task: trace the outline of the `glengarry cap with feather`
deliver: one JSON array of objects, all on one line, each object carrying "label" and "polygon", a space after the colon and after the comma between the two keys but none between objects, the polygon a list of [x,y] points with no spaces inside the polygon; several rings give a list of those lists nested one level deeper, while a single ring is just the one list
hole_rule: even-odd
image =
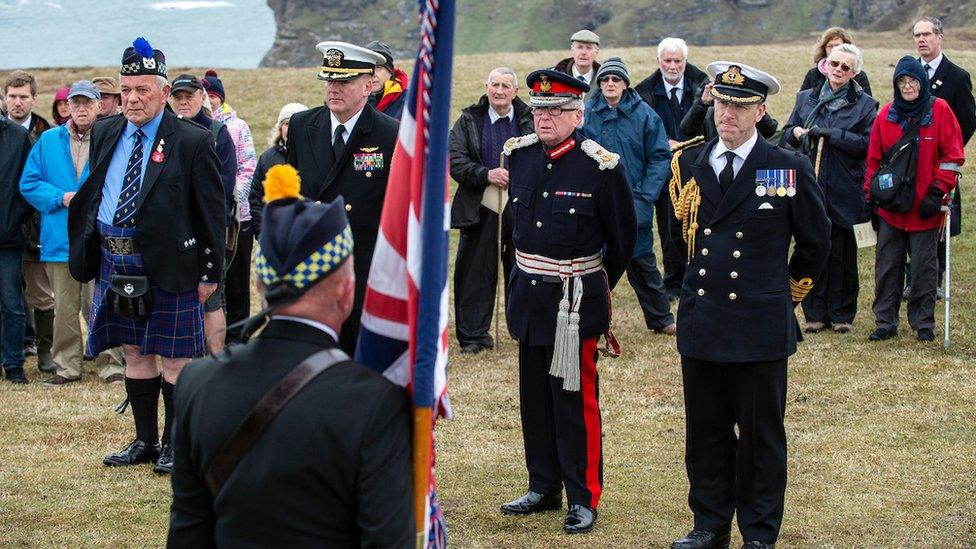
[{"label": "glengarry cap with feather", "polygon": [[167,70],[165,56],[160,50],[153,48],[145,38],[139,37],[123,52],[120,71],[120,76],[132,76],[149,75],[167,78]]}]

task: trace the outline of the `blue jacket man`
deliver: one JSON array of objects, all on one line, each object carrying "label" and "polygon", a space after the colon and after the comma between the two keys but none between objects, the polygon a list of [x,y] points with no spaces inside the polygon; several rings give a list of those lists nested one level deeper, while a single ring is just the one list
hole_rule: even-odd
[{"label": "blue jacket man", "polygon": [[630,87],[630,77],[626,65],[618,58],[610,58],[602,65],[597,74],[597,82],[600,87],[588,101],[583,131],[609,150],[620,155],[634,199],[638,231],[634,255],[627,268],[628,279],[637,294],[647,328],[659,333],[675,334],[674,319],[662,277],[658,269],[653,249],[653,232],[654,204],[670,173],[669,165],[671,156],[666,131],[661,119],[650,106],[644,103],[637,92]]}]

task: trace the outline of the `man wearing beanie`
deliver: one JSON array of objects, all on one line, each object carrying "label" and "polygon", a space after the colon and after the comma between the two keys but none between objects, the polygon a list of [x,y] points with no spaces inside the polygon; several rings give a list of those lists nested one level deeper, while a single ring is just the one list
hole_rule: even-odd
[{"label": "man wearing beanie", "polygon": [[[246,319],[250,312],[250,265],[254,236],[252,228],[249,197],[253,176],[257,166],[257,157],[252,135],[248,125],[227,102],[224,86],[213,69],[207,71],[202,83],[211,107],[213,120],[226,126],[233,143],[237,161],[236,179],[233,193],[235,209],[232,213],[233,223],[228,232],[228,247],[232,254],[231,262],[227,267],[223,290],[226,309],[226,325],[208,326],[208,339],[211,349],[221,346],[222,328]],[[236,331],[226,333],[227,342],[236,341]]]},{"label": "man wearing beanie", "polygon": [[[176,390],[176,455],[168,548],[247,545],[294,547],[414,547],[409,410],[405,390],[338,351],[338,331],[352,310],[355,293],[352,232],[341,197],[326,204],[300,198],[298,175],[290,165],[272,166],[264,183],[266,205],[254,265],[267,307],[255,320],[271,319],[259,336],[243,345],[187,365]],[[268,420],[253,423],[259,409]],[[254,429],[237,429],[246,419]],[[276,406],[264,406],[274,394]],[[293,380],[300,388],[288,390]]]},{"label": "man wearing beanie", "polygon": [[664,125],[655,111],[645,104],[632,88],[629,71],[621,59],[616,57],[606,60],[597,73],[598,89],[587,103],[583,133],[599,138],[603,147],[620,154],[633,195],[638,228],[637,242],[633,257],[627,267],[627,278],[637,295],[647,328],[653,332],[674,335],[676,331],[674,317],[670,310],[670,302],[654,255],[654,233],[653,229],[654,205],[669,176],[670,151]]},{"label": "man wearing beanie", "polygon": [[385,63],[376,66],[373,83],[373,91],[370,96],[369,101],[377,110],[400,121],[406,97],[406,92],[409,82],[409,76],[402,70],[394,66],[393,53],[390,47],[382,42],[374,40],[366,45],[366,48],[382,55]]},{"label": "man wearing beanie", "polygon": [[356,294],[352,311],[339,333],[339,346],[350,355],[355,351],[369,270],[375,246],[385,195],[390,164],[396,143],[399,122],[368,105],[376,67],[386,62],[383,56],[369,49],[343,42],[327,41],[315,46],[324,58],[317,77],[325,82],[325,104],[296,114],[291,118],[286,160],[302,174],[302,195],[314,200],[331,201],[342,196],[357,246],[357,260],[355,264]]},{"label": "man wearing beanie", "polygon": [[[129,466],[151,461],[159,472],[169,472],[172,461],[170,438],[173,387],[183,366],[193,357],[204,354],[203,303],[216,289],[223,267],[225,205],[213,137],[209,131],[164,109],[170,91],[164,54],[141,37],[123,52],[120,70],[123,115],[98,120],[92,128],[89,175],[68,205],[69,267],[71,275],[82,284],[97,279],[90,315],[86,356],[94,356],[107,349],[122,346],[126,361],[125,384],[135,423],[136,438],[124,448],[103,458],[106,466]],[[160,453],[157,417],[160,391],[163,397],[165,420]],[[162,376],[156,360],[161,358]]]}]

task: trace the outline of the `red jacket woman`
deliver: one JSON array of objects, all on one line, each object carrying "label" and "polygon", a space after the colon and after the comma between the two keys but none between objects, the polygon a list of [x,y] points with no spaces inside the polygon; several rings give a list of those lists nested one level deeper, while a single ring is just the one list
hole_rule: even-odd
[{"label": "red jacket woman", "polygon": [[883,154],[899,140],[912,121],[920,122],[914,199],[912,209],[906,213],[897,213],[882,208],[878,209],[878,239],[876,249],[874,314],[876,318],[876,329],[868,336],[871,341],[889,340],[897,334],[900,301],[906,268],[905,255],[911,255],[907,310],[909,323],[919,341],[932,341],[934,337],[934,309],[939,281],[939,270],[937,254],[941,227],[946,219],[940,210],[956,185],[960,167],[964,161],[963,143],[959,124],[947,103],[937,97],[929,110],[930,87],[926,71],[914,57],[906,56],[899,61],[893,76],[894,99],[880,110],[873,126],[868,151],[864,187],[865,196],[870,200],[870,181],[879,168]]}]

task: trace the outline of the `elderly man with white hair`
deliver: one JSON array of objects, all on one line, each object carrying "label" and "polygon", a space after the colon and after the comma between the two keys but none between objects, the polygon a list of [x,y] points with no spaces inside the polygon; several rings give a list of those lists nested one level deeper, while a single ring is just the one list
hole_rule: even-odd
[{"label": "elderly man with white hair", "polygon": [[[701,88],[708,82],[707,74],[688,61],[688,47],[684,40],[668,36],[659,43],[657,57],[660,68],[633,88],[647,104],[656,111],[663,123],[670,146],[695,136],[683,134],[680,129],[681,121],[692,105]],[[662,259],[664,270],[664,283],[670,298],[675,301],[679,296],[684,270],[684,262],[671,243],[671,239],[668,233],[669,220],[674,215],[669,193],[663,192],[655,203],[658,232],[662,246]]]},{"label": "elderly man with white hair", "polygon": [[460,230],[454,276],[456,334],[462,353],[474,354],[495,345],[489,330],[494,308],[498,274],[498,222],[502,221],[501,240],[503,263],[503,275],[506,282],[514,260],[514,251],[511,245],[511,212],[505,208],[503,221],[500,215],[481,204],[487,189],[508,189],[509,171],[498,162],[507,139],[533,133],[533,121],[529,106],[518,97],[518,79],[512,68],[498,67],[490,71],[485,82],[485,92],[477,103],[462,110],[450,133],[450,171],[458,186],[451,206],[451,227]]}]

